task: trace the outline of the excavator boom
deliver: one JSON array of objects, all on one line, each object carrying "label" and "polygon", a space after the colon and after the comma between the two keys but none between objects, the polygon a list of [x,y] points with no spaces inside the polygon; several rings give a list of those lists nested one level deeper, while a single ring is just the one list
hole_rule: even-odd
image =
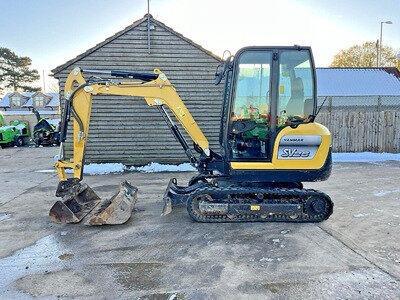
[{"label": "excavator boom", "polygon": [[[65,85],[65,103],[62,120],[60,152],[55,166],[60,180],[56,195],[63,198],[63,201],[57,201],[50,211],[50,216],[55,222],[72,223],[79,222],[97,207],[101,207],[94,212],[86,223],[91,225],[118,224],[126,222],[129,218],[136,200],[137,189],[127,182],[121,183],[119,192],[110,199],[103,202],[87,184],[80,183],[83,176],[84,156],[88,135],[92,101],[92,96],[102,94],[143,97],[148,105],[157,107],[167,123],[175,137],[181,145],[193,166],[198,167],[198,163],[190,148],[178,128],[169,116],[164,106],[167,106],[189,135],[203,156],[210,156],[209,143],[177,93],[174,87],[169,81],[164,73],[157,69],[152,73],[143,73],[127,71],[114,71],[92,70],[76,68],[70,72]],[[65,161],[63,153],[63,143],[66,139],[69,119],[73,115],[73,156],[72,161]],[[123,81],[115,79],[97,79],[85,81],[83,73],[97,73],[122,78],[128,78],[135,81]],[[65,171],[66,167],[73,170],[73,177],[68,179]],[[121,213],[126,210],[130,210],[129,214]],[[121,205],[126,205],[125,210],[121,209]],[[73,88],[77,84],[79,88]],[[124,215],[118,218],[118,214]]]}]

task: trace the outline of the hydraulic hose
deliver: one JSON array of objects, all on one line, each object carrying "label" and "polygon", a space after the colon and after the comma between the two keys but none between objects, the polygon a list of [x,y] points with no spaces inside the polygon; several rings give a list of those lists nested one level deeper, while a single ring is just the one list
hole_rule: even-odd
[{"label": "hydraulic hose", "polygon": [[82,121],[75,109],[74,110],[73,101],[74,95],[80,90],[85,87],[96,83],[105,83],[109,81],[107,80],[91,80],[81,85],[74,90],[70,96],[69,99],[66,99],[63,114],[61,127],[60,138],[60,142],[65,142],[67,133],[68,123],[71,113],[77,122],[78,123],[80,132],[84,132],[84,126]]}]

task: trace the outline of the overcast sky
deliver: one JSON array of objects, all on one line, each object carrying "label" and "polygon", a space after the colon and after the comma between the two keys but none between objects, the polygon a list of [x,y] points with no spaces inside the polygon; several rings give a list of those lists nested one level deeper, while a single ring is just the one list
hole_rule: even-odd
[{"label": "overcast sky", "polygon": [[[150,12],[155,18],[209,50],[220,56],[226,48],[233,53],[243,46],[252,45],[291,45],[295,44],[312,46],[317,67],[325,67],[330,64],[335,54],[342,49],[357,44],[378,39],[381,21],[391,20],[393,25],[384,25],[383,43],[398,49],[400,45],[400,0],[284,0],[243,1],[207,0],[150,0]],[[0,46],[10,48],[19,55],[32,57],[34,67],[47,73],[52,69],[90,48],[144,16],[147,11],[147,0],[59,0],[0,0]]]}]

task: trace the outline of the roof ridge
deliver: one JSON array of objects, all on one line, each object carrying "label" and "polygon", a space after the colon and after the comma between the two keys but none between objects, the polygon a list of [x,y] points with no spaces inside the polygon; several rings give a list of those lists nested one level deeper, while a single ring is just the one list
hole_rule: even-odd
[{"label": "roof ridge", "polygon": [[[127,32],[138,26],[142,23],[147,20],[147,13],[142,18],[137,20],[122,30],[107,38],[103,41],[95,45],[94,47],[90,48],[84,52],[62,64],[51,70],[53,76],[66,68],[71,65],[87,56],[97,50],[116,39]],[[153,18],[150,13],[150,20],[155,23],[162,27],[171,33],[175,35],[189,43],[212,57],[217,60],[222,61],[222,58],[216,55],[210,51],[204,48],[190,39],[177,32],[160,21]]]},{"label": "roof ridge", "polygon": [[130,25],[126,27],[122,30],[107,38],[103,41],[97,44],[93,47],[80,54],[74,58],[69,60],[63,64],[51,70],[53,76],[63,70],[77,61],[83,58],[97,50],[107,44],[119,37],[130,30],[137,26],[141,23],[146,19],[147,19],[147,14],[146,16],[134,22]]},{"label": "roof ridge", "polygon": [[162,26],[173,34],[183,39],[192,45],[198,48],[202,51],[211,56],[215,59],[222,61],[222,58],[201,46],[190,39],[184,36],[183,34],[179,33],[170,27],[164,24],[164,23],[153,18],[152,19],[152,20]]}]

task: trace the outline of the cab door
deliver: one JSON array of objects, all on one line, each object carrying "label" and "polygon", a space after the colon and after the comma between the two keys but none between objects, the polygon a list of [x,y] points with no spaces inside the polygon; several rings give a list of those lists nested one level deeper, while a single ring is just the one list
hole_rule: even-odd
[{"label": "cab door", "polygon": [[227,133],[227,152],[229,161],[271,161],[271,152],[271,108],[276,111],[272,100],[276,95],[274,95],[272,82],[277,80],[272,79],[274,65],[278,62],[274,62],[274,51],[266,49],[243,49],[237,54],[233,72],[233,81]]}]

